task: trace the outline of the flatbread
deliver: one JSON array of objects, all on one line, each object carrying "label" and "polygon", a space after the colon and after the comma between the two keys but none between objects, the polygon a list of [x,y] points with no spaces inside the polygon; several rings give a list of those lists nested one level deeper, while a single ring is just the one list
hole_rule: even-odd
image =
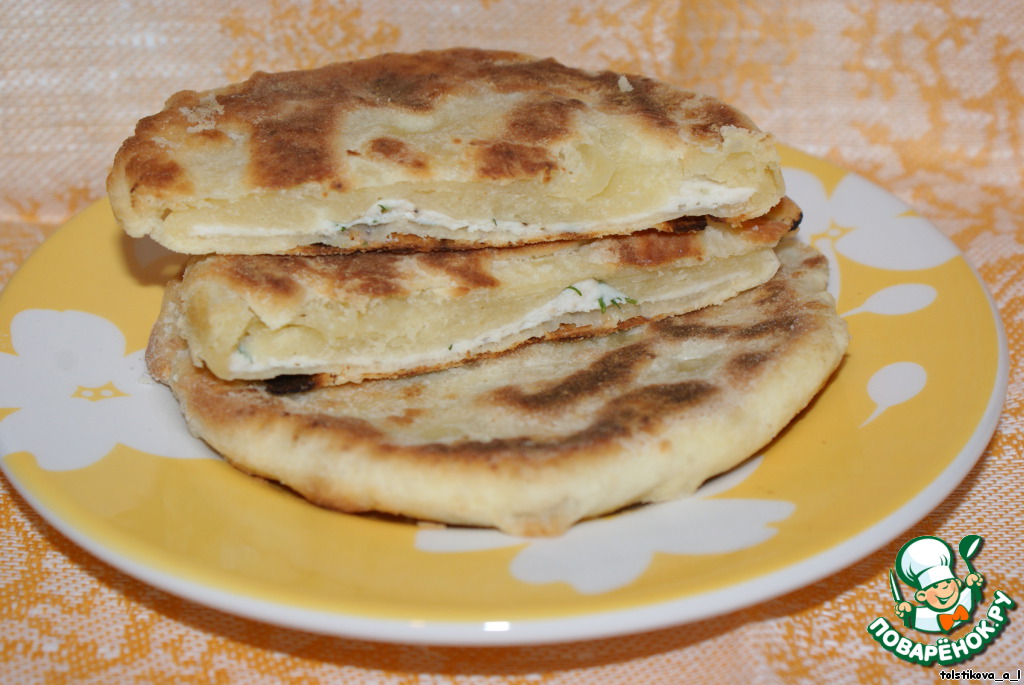
[{"label": "flatbread", "polygon": [[185,271],[181,287],[170,292],[180,298],[178,323],[195,360],[223,379],[267,379],[286,374],[316,375],[306,384],[327,385],[431,371],[540,340],[598,335],[722,302],[773,277],[779,263],[772,248],[800,219],[799,207],[787,199],[765,216],[738,228],[721,223],[690,225],[677,220],[676,231],[648,231],[585,241],[561,242],[511,248],[403,254],[377,252],[322,256],[216,255],[193,259]]},{"label": "flatbread", "polygon": [[811,400],[841,362],[848,340],[846,328],[826,290],[827,264],[824,256],[790,238],[779,245],[781,267],[773,279],[720,305],[601,337],[527,345],[511,353],[428,374],[277,395],[262,382],[222,380],[194,364],[177,328],[176,297],[168,298],[146,354],[151,375],[172,387],[192,431],[243,471],[280,482],[315,503],[348,512],[376,511],[451,524],[493,526],[515,535],[557,535],[579,520],[611,512],[634,503],[660,501],[690,493],[707,478],[735,466],[769,442]]},{"label": "flatbread", "polygon": [[142,119],[116,155],[106,186],[117,222],[133,237],[149,235],[172,250],[185,253],[270,254],[304,252],[495,247],[633,232],[682,216],[711,216],[735,223],[764,214],[783,197],[784,187],[773,139],[738,110],[718,100],[638,75],[587,71],[516,53],[469,49],[454,49],[410,54],[395,53],[303,71],[255,74],[245,82],[203,92],[183,91],[171,97],[161,112]]}]

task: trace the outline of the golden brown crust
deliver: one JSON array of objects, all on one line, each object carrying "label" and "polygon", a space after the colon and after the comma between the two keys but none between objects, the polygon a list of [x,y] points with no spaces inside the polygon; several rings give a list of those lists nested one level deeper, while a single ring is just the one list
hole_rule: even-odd
[{"label": "golden brown crust", "polygon": [[225,382],[193,364],[174,324],[176,297],[169,296],[149,348],[148,363],[155,378],[172,386],[193,431],[245,471],[278,480],[319,504],[352,512],[374,510],[451,523],[495,526],[516,534],[557,534],[578,520],[638,502],[665,500],[692,491],[705,479],[731,467],[765,444],[808,403],[840,362],[847,343],[846,329],[825,289],[826,263],[812,250],[789,239],[780,249],[783,267],[772,281],[717,306],[600,338],[532,345],[502,356],[420,376],[280,394],[271,393],[263,382]]},{"label": "golden brown crust", "polygon": [[255,293],[257,297],[287,300],[300,293],[302,281],[314,279],[336,286],[354,294],[382,297],[408,293],[402,284],[400,266],[405,259],[401,254],[363,253],[356,259],[347,259],[336,256],[320,256],[306,257],[286,255],[280,256],[224,256],[217,259],[221,277],[239,291]]},{"label": "golden brown crust", "polygon": [[718,303],[773,276],[778,264],[771,247],[799,220],[799,210],[787,201],[760,221],[764,229],[704,221],[585,241],[564,241],[507,248],[405,253],[368,252],[344,255],[210,255],[195,259],[188,265],[181,290],[184,334],[194,358],[224,379],[268,379],[282,374],[314,376],[307,382],[318,386],[420,373],[500,353],[530,342],[598,335]]},{"label": "golden brown crust", "polygon": [[[641,76],[586,71],[516,53],[470,49],[453,49],[409,54],[395,53],[303,71],[255,74],[246,81],[207,92],[184,91],[171,96],[162,112],[142,119],[116,155],[107,185],[116,217],[130,234],[162,237],[167,215],[280,191],[325,201],[359,192],[379,182],[392,191],[396,184],[433,183],[450,190],[452,183],[502,187],[529,181],[554,188],[546,202],[560,203],[581,188],[601,176],[602,164],[626,164],[621,158],[598,163],[591,156],[612,144],[598,139],[609,120],[624,122],[611,138],[633,134],[644,142],[611,154],[615,158],[653,148],[666,159],[688,159],[698,147],[705,152],[723,144],[725,134],[746,146],[742,165],[759,169],[739,184],[758,185],[754,205],[730,199],[715,216],[738,220],[760,215],[783,194],[772,142],[743,113],[720,101]],[[514,244],[514,236],[456,234],[450,239],[459,244]],[[188,235],[171,246],[195,253],[209,251],[209,236]],[[698,176],[729,184],[715,163],[704,160]],[[338,210],[337,221],[347,222],[345,211],[359,216],[374,200],[371,192],[357,209]],[[264,251],[277,253],[318,242],[305,233],[290,246]],[[618,233],[644,227],[641,217],[634,217]],[[465,110],[467,120],[451,124],[451,110]],[[558,216],[557,207],[532,214],[533,219]],[[539,231],[518,242],[552,239]],[[659,207],[649,209],[663,220],[670,209]]]},{"label": "golden brown crust", "polygon": [[[722,126],[758,130],[750,119],[730,106],[716,100],[681,91],[643,76],[628,76],[632,90],[624,94],[619,84],[620,74],[609,72],[592,73],[566,67],[551,59],[537,60],[517,53],[456,49],[411,55],[395,53],[361,61],[338,63],[314,70],[272,74],[258,72],[243,83],[225,89],[216,99],[226,126],[253,127],[252,162],[249,173],[255,187],[288,188],[312,181],[346,184],[341,161],[331,154],[331,139],[344,112],[363,108],[408,109],[417,112],[434,111],[442,100],[485,84],[496,93],[531,93],[531,99],[511,110],[500,132],[493,139],[467,141],[478,149],[477,175],[483,178],[511,179],[538,175],[559,165],[543,145],[571,135],[573,113],[585,107],[579,97],[586,96],[601,110],[641,118],[654,127],[677,135],[682,129],[706,140],[721,140]],[[202,94],[187,90],[172,97],[164,111],[146,120],[146,125],[124,144],[126,157],[149,156],[145,165],[170,166],[175,163],[171,154],[160,154],[146,134],[151,129],[202,127],[191,111],[202,106]],[[425,168],[427,159],[401,140],[375,137],[368,151],[402,165]],[[154,189],[173,190],[175,173],[136,175],[129,170],[128,179]]]}]

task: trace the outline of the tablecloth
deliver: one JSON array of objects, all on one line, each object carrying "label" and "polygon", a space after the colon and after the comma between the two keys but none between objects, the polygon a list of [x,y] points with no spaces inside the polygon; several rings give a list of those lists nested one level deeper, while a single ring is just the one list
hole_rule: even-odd
[{"label": "tablecloth", "polygon": [[323,636],[238,618],[156,590],[101,562],[56,532],[2,478],[0,497],[0,681],[7,683],[237,682],[258,683],[417,683],[938,682],[949,669],[961,676],[1019,674],[1024,665],[1024,620],[1016,618],[984,652],[954,669],[921,666],[896,657],[873,642],[864,627],[888,604],[886,575],[902,541],[923,534],[953,540],[979,531],[987,537],[983,568],[988,586],[1024,599],[1021,527],[1024,511],[1021,354],[1024,336],[1024,4],[1018,0],[739,0],[669,2],[664,0],[473,0],[430,2],[403,0],[180,0],[8,0],[0,6],[0,286],[56,227],[104,193],[104,179],[115,150],[140,119],[178,89],[203,89],[244,78],[253,71],[306,67],[383,52],[466,45],[521,50],[579,66],[640,72],[720,97],[740,107],[784,143],[857,172],[897,195],[954,241],[986,283],[1003,317],[1010,349],[1009,389],[1002,419],[976,467],[945,501],[904,535],[831,577],[758,605],[712,619],[636,635],[563,644],[483,648],[400,645]]}]

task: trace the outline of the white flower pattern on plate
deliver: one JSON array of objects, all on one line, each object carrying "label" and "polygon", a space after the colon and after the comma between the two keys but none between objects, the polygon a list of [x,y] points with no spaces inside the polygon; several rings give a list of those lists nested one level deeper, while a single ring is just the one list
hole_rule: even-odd
[{"label": "white flower pattern on plate", "polygon": [[869,379],[867,387],[869,397],[877,405],[872,414],[860,425],[863,427],[872,421],[889,408],[906,402],[915,397],[923,390],[927,383],[927,372],[922,365],[912,362],[896,362],[880,369]]},{"label": "white flower pattern on plate", "polygon": [[[909,271],[934,268],[958,256],[958,250],[951,241],[936,236],[934,229],[927,220],[913,213],[910,208],[897,198],[884,192],[857,174],[847,173],[829,196],[818,176],[800,169],[786,168],[785,173],[788,194],[796,200],[805,214],[798,231],[802,239],[813,245],[829,258],[832,274],[829,291],[835,296],[839,293],[839,275],[836,262],[836,253],[860,264],[886,270]],[[864,202],[863,197],[872,197],[872,202]]]},{"label": "white flower pattern on plate", "polygon": [[215,454],[200,441],[190,435],[170,391],[147,376],[142,350],[125,355],[125,338],[119,329],[107,319],[87,312],[28,309],[14,315],[11,325],[11,340],[16,354],[0,353],[0,408],[16,409],[0,421],[0,456],[25,451],[32,453],[41,467],[48,470],[66,470],[86,467],[105,457],[117,443],[159,456],[186,458],[210,458]]},{"label": "white flower pattern on plate", "polygon": [[558,538],[523,538],[483,529],[418,530],[415,543],[419,550],[438,553],[470,552],[515,546],[523,546],[510,565],[509,571],[518,580],[533,584],[565,582],[582,594],[600,594],[623,587],[634,581],[647,570],[655,553],[698,555],[734,552],[760,544],[773,536],[777,531],[769,524],[789,518],[796,506],[787,501],[733,498],[711,499],[747,478],[761,464],[758,456],[731,472],[711,480],[690,497],[640,508],[615,516],[580,523]]},{"label": "white flower pattern on plate", "polygon": [[[786,169],[787,192],[794,197],[805,213],[800,228],[801,238],[819,249],[830,261],[829,291],[838,301],[841,281],[836,253],[855,262],[875,268],[894,271],[913,271],[935,268],[958,256],[959,252],[951,241],[935,234],[934,228],[896,197],[884,192],[857,174],[848,173],[839,181],[831,195],[827,195],[821,179],[805,170]],[[892,363],[876,371],[869,380],[867,391],[876,407],[860,426],[865,427],[888,409],[913,399],[923,390],[927,382],[927,369],[917,362],[902,360]],[[844,313],[844,317],[863,315],[899,316],[913,313],[931,305],[939,297],[935,287],[920,283],[904,283],[883,288],[871,294],[858,306]],[[873,197],[873,202],[864,202],[863,197]]]}]

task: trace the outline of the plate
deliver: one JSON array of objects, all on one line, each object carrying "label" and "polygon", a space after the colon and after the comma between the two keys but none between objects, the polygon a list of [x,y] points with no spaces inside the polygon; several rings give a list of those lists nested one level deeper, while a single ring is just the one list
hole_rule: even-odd
[{"label": "plate", "polygon": [[166,283],[182,260],[148,240],[130,240],[116,228],[106,201],[99,201],[61,228],[26,262],[0,295],[0,462],[10,482],[58,530],[104,561],[158,588],[221,610],[274,624],[330,634],[394,642],[463,645],[531,644],[604,637],[689,622],[752,605],[818,580],[868,555],[907,529],[944,499],[972,468],[995,429],[1006,391],[1007,349],[1001,323],[986,289],[951,241],[893,196],[852,173],[789,148],[781,148],[789,193],[806,211],[800,235],[827,255],[832,269],[831,290],[852,333],[852,344],[842,366],[812,405],[760,454],[686,498],[580,524],[560,538],[529,540],[486,530],[432,528],[380,517],[344,515],[319,509],[274,485],[240,474],[188,434],[170,392],[146,377],[142,353]]}]

